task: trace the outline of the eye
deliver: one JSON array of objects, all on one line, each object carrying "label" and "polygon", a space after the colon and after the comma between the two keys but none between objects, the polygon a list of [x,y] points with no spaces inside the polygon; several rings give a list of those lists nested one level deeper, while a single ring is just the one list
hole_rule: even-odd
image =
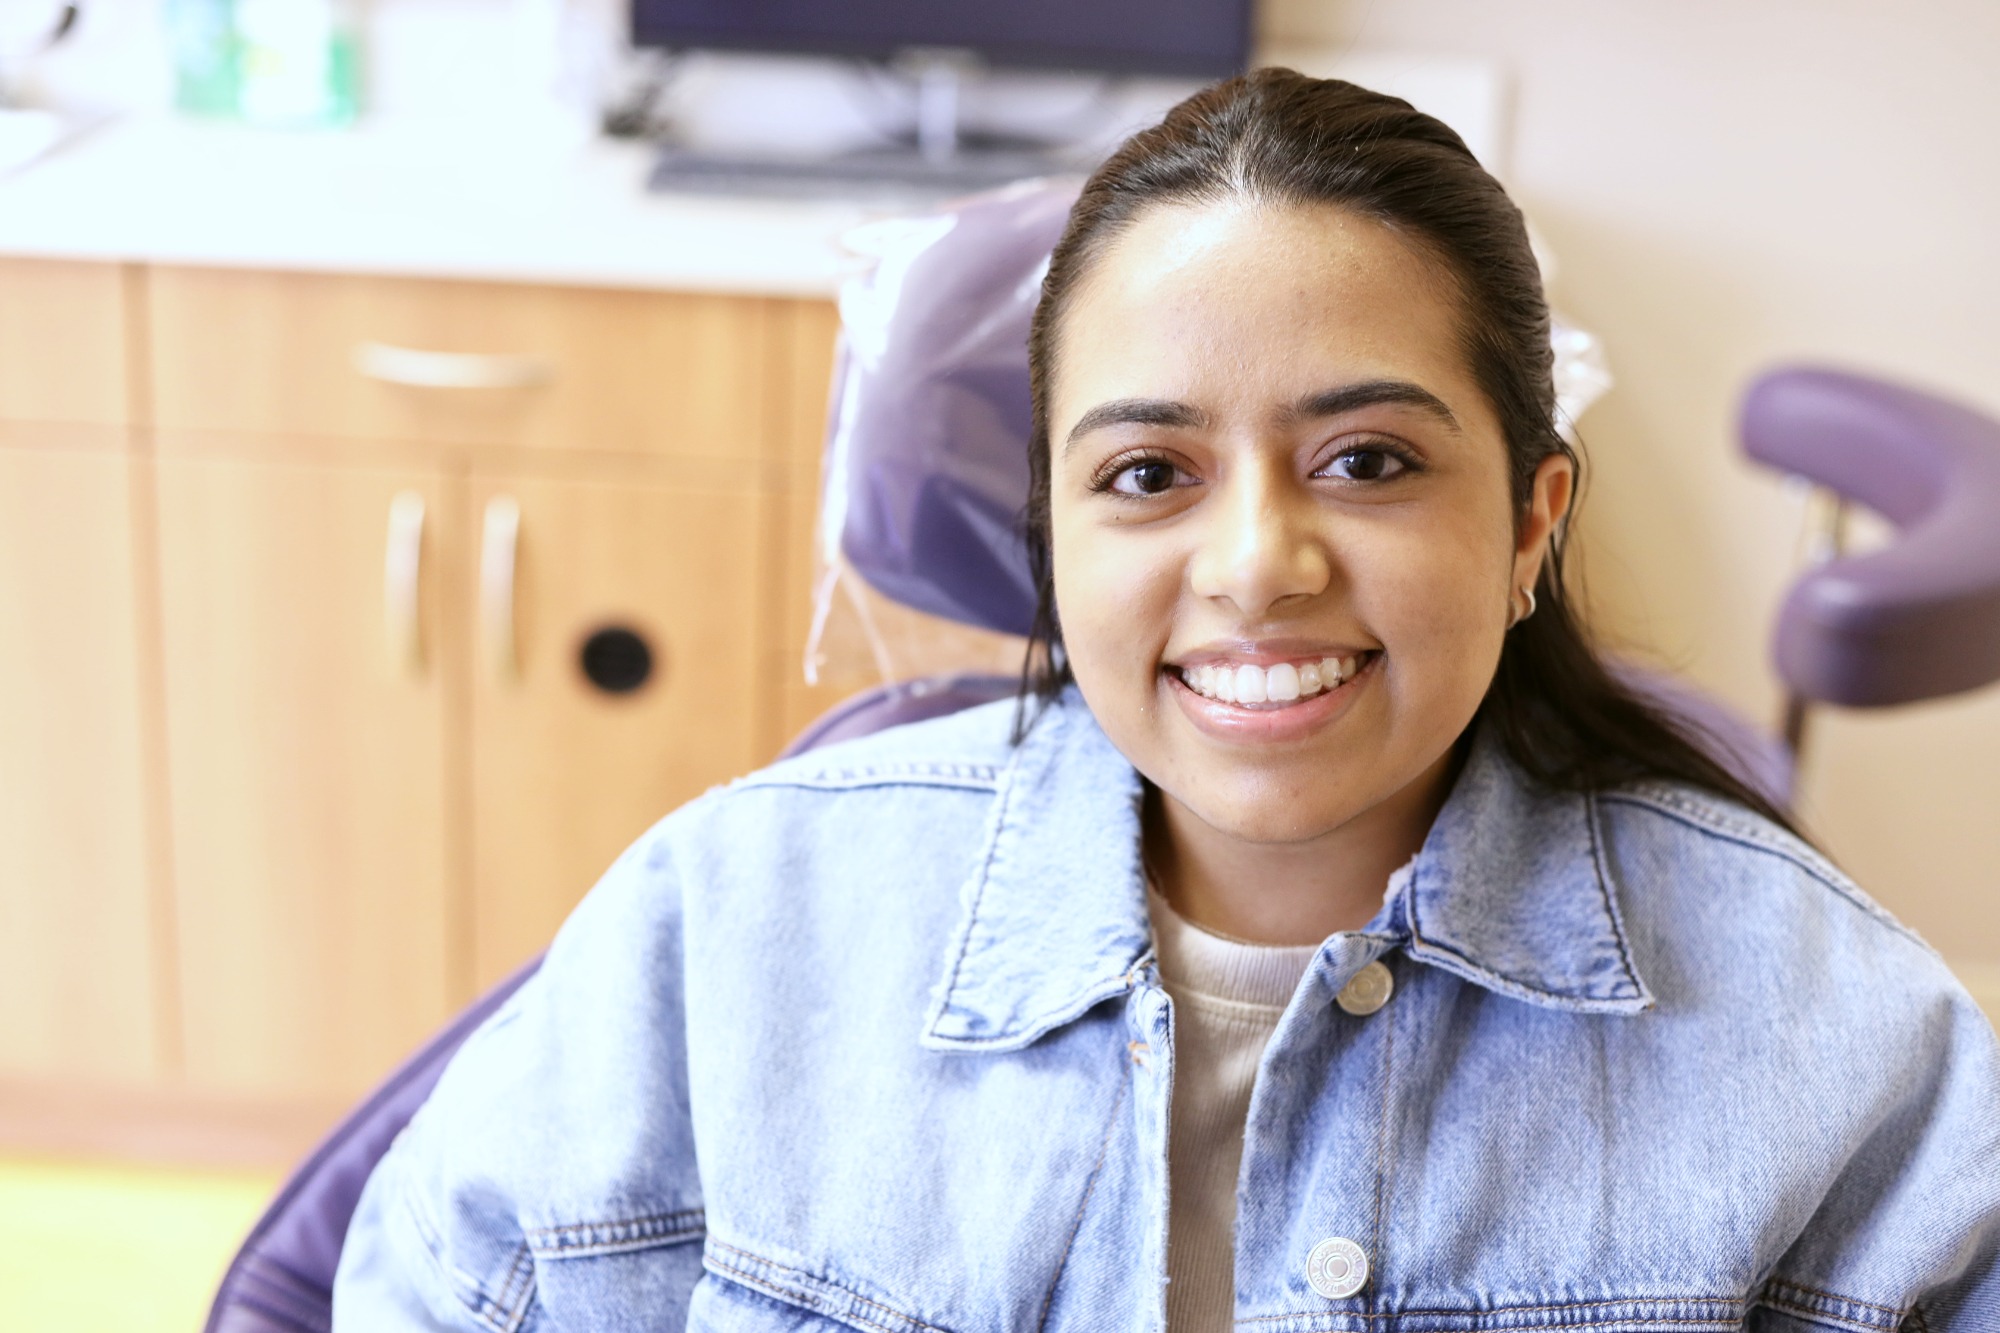
[{"label": "eye", "polygon": [[1173,488],[1183,478],[1180,470],[1171,463],[1159,458],[1142,458],[1120,468],[1108,478],[1102,488],[1124,495],[1148,496],[1161,494]]},{"label": "eye", "polygon": [[1317,475],[1331,475],[1344,480],[1365,482],[1387,480],[1409,469],[1409,464],[1395,451],[1383,446],[1362,446],[1344,451],[1324,466]]}]

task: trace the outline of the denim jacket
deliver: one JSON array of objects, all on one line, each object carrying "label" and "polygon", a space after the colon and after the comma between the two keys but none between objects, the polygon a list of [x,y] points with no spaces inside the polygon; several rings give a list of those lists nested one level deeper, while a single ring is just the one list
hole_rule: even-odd
[{"label": "denim jacket", "polygon": [[[1141,782],[1072,692],[1012,747],[1007,703],[804,755],[715,791],[662,821],[621,858],[565,925],[539,973],[470,1040],[370,1180],[347,1240],[334,1298],[336,1330],[729,1330],[733,1333],[1115,1333],[1163,1328],[1174,1013],[1154,966],[1138,849]],[[1235,1250],[1237,1327],[1262,1333],[1725,1333],[1993,1333],[2000,1328],[2000,1051],[1992,1028],[1929,949],[1801,842],[1718,797],[1663,784],[1583,796],[1537,788],[1488,740],[1476,737],[1447,805],[1367,928],[1325,940],[1264,1053],[1244,1137]],[[1393,973],[1393,998],[1364,1017],[1334,1003],[1349,978],[1379,958]]]}]

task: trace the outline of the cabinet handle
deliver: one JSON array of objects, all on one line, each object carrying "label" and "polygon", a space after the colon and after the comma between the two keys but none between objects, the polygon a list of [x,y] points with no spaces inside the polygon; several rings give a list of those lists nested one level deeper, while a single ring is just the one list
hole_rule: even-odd
[{"label": "cabinet handle", "polygon": [[367,341],[356,345],[353,355],[355,369],[368,378],[408,387],[440,389],[512,389],[536,387],[552,381],[555,368],[548,358],[536,355],[481,354],[442,352]]},{"label": "cabinet handle", "polygon": [[494,496],[485,507],[481,561],[481,594],[482,616],[489,653],[497,677],[511,681],[518,673],[515,634],[515,572],[521,509],[514,497]]},{"label": "cabinet handle", "polygon": [[394,671],[414,676],[422,672],[420,597],[420,573],[425,501],[420,492],[406,490],[395,495],[390,503],[385,561],[385,624],[390,662]]}]

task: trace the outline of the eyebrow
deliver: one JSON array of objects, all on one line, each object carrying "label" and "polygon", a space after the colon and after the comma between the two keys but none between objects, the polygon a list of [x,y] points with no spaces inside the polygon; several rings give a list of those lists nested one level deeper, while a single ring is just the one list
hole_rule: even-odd
[{"label": "eyebrow", "polygon": [[1455,432],[1463,431],[1460,423],[1447,405],[1433,393],[1410,381],[1384,379],[1365,381],[1308,395],[1287,408],[1285,419],[1288,424],[1316,418],[1338,416],[1365,406],[1392,404],[1414,407],[1430,415]]},{"label": "eyebrow", "polygon": [[[1405,405],[1422,410],[1456,432],[1463,429],[1445,402],[1429,391],[1410,381],[1381,379],[1360,382],[1310,394],[1287,407],[1281,418],[1288,424],[1318,418],[1338,416],[1368,406],[1383,404]],[[1109,401],[1089,408],[1078,420],[1064,440],[1065,451],[1085,435],[1109,425],[1130,424],[1179,429],[1205,429],[1211,422],[1207,414],[1190,404],[1171,400],[1135,398]]]},{"label": "eyebrow", "polygon": [[1082,437],[1103,427],[1119,424],[1133,424],[1179,429],[1203,429],[1211,423],[1208,415],[1192,405],[1172,400],[1134,398],[1109,401],[1090,408],[1082,415],[1065,438],[1065,451]]}]

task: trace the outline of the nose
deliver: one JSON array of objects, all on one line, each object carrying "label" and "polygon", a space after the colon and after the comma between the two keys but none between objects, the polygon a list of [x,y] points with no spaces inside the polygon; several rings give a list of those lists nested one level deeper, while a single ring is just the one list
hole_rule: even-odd
[{"label": "nose", "polygon": [[1190,564],[1191,591],[1199,597],[1227,602],[1243,619],[1258,619],[1289,604],[1324,593],[1332,579],[1332,560],[1320,530],[1318,507],[1304,482],[1290,476],[1286,462],[1267,457],[1234,469],[1216,484],[1197,514],[1197,549]]}]

